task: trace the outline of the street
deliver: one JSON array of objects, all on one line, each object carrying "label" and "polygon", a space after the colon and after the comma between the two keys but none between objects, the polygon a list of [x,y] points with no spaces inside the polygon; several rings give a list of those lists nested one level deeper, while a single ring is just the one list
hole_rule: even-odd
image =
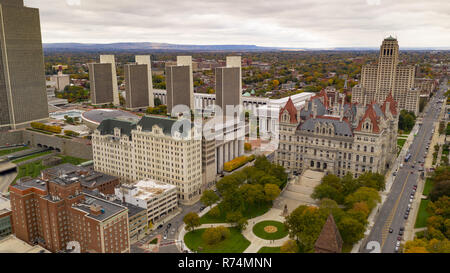
[{"label": "street", "polygon": [[[439,89],[425,108],[422,123],[408,151],[411,155],[410,159],[399,168],[390,192],[386,200],[380,209],[371,232],[366,240],[366,244],[361,252],[372,252],[373,242],[379,242],[381,253],[392,253],[396,252],[396,246],[401,228],[405,228],[405,214],[409,204],[414,185],[417,185],[420,175],[419,168],[423,168],[421,165],[424,161],[427,151],[426,147],[430,142],[432,135],[432,131],[441,111],[441,107],[445,107],[446,98],[442,104],[438,104],[438,101],[447,89],[447,85],[441,85]],[[429,147],[428,151],[432,153],[435,147]]]},{"label": "street", "polygon": [[[163,226],[159,228],[158,227],[154,230],[148,235],[144,237],[139,237],[139,243],[145,243],[151,240],[156,236],[161,235],[161,240],[159,248],[159,253],[180,253],[175,243],[179,230],[179,229],[183,223],[183,218],[188,212],[193,212],[200,213],[200,208],[204,205],[200,202],[196,202],[195,204],[187,206],[181,205],[182,212],[177,215],[173,218],[167,221],[168,222],[164,221]],[[137,247],[137,243],[131,245],[131,252],[143,252]],[[164,235],[168,229],[166,240],[164,239]],[[170,228],[167,227],[170,223]]]}]

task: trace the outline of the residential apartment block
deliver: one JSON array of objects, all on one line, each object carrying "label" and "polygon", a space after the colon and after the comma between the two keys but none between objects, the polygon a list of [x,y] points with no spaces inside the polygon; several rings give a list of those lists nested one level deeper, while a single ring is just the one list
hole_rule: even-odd
[{"label": "residential apartment block", "polygon": [[362,67],[360,84],[356,85],[352,90],[352,102],[364,103],[364,101],[370,102],[374,100],[378,103],[382,103],[390,93],[398,104],[399,110],[405,110],[414,112],[417,115],[419,111],[420,89],[414,87],[415,69],[414,65],[402,65],[399,61],[399,47],[397,39],[391,37],[384,39],[380,48],[378,63],[366,65]]},{"label": "residential apartment block", "polygon": [[306,169],[318,170],[336,175],[341,177],[350,172],[356,177],[365,172],[369,171],[383,173],[390,167],[396,155],[397,149],[398,105],[390,94],[381,105],[375,102],[363,104],[353,103],[347,103],[335,96],[334,102],[327,96],[326,92],[322,91],[307,102],[304,107],[297,109],[290,98],[280,112],[279,133],[279,146],[276,152],[276,162],[292,172],[299,173]]}]

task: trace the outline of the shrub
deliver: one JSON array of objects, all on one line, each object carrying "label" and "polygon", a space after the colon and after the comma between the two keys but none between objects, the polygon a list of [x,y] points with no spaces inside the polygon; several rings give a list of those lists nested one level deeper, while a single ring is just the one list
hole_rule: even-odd
[{"label": "shrub", "polygon": [[244,146],[244,150],[247,151],[251,151],[252,149],[252,145],[249,143],[245,143]]},{"label": "shrub", "polygon": [[253,161],[255,158],[254,154],[250,156],[244,156],[238,157],[224,164],[224,171],[230,172],[244,165],[249,162]]},{"label": "shrub", "polygon": [[64,133],[67,137],[68,136],[76,137],[80,135],[79,133],[71,130],[65,130]]},{"label": "shrub", "polygon": [[46,131],[56,133],[61,133],[62,130],[60,126],[54,126],[48,125],[41,123],[37,122],[33,122],[30,124],[32,128]]}]

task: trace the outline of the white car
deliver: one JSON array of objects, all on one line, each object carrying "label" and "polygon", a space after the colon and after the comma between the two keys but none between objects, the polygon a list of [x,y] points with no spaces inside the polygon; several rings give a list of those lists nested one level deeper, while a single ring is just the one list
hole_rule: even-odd
[{"label": "white car", "polygon": [[411,204],[413,201],[413,199],[411,197],[409,201]]},{"label": "white car", "polygon": [[400,241],[397,241],[396,243],[396,247],[399,247],[400,245]]},{"label": "white car", "polygon": [[395,248],[395,252],[398,252],[399,251],[399,247],[397,245]]}]

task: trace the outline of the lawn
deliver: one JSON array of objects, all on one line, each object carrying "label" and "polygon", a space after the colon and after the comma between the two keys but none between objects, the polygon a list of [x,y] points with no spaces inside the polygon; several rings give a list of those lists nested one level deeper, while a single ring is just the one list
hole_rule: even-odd
[{"label": "lawn", "polygon": [[28,156],[12,161],[12,163],[17,163],[15,164],[25,161],[42,156],[52,153],[52,151],[46,151],[44,152],[43,152],[35,154]]},{"label": "lawn", "polygon": [[428,195],[430,192],[433,186],[432,180],[429,178],[427,178],[424,186],[423,195],[428,196]]},{"label": "lawn", "polygon": [[406,141],[406,139],[398,138],[397,140],[397,144],[398,144],[400,151],[404,145]]},{"label": "lawn", "polygon": [[[200,229],[192,231],[186,234],[184,238],[184,242],[189,249],[203,253],[242,253],[250,245],[250,241],[249,241],[235,228],[230,228],[230,237],[219,243],[214,245],[208,245],[202,241],[202,235],[206,229]],[[198,248],[201,247],[201,250]]]},{"label": "lawn", "polygon": [[0,156],[2,156],[17,152],[29,149],[29,147],[17,147],[19,148],[15,148],[0,150]]},{"label": "lawn", "polygon": [[[14,181],[15,181],[20,178],[27,176],[34,178],[39,176],[41,171],[48,168],[53,167],[51,166],[45,166],[42,164],[42,160],[38,160],[40,161],[33,162],[23,165],[18,168],[18,174]],[[68,163],[75,165],[81,164],[81,163],[86,161],[88,160],[67,156],[58,156],[63,159],[62,160],[61,164]]]},{"label": "lawn", "polygon": [[[265,214],[271,207],[272,205],[271,203],[267,203],[259,206],[251,206],[244,211],[243,216],[249,219]],[[200,223],[202,224],[219,223],[225,223],[226,221],[226,213],[222,212],[219,217],[212,217],[208,212],[200,218]]]},{"label": "lawn", "polygon": [[280,247],[263,247],[256,253],[280,253]]},{"label": "lawn", "polygon": [[416,221],[415,226],[415,228],[421,228],[426,227],[427,220],[429,216],[429,214],[426,210],[427,207],[430,200],[422,199],[420,205],[419,210]]},{"label": "lawn", "polygon": [[[254,225],[253,229],[253,233],[257,236],[263,239],[268,240],[277,240],[285,237],[288,235],[288,231],[285,228],[283,223],[276,221],[262,221]],[[277,231],[272,233],[268,232],[267,232],[263,229],[268,226],[272,226],[276,227]]]}]

